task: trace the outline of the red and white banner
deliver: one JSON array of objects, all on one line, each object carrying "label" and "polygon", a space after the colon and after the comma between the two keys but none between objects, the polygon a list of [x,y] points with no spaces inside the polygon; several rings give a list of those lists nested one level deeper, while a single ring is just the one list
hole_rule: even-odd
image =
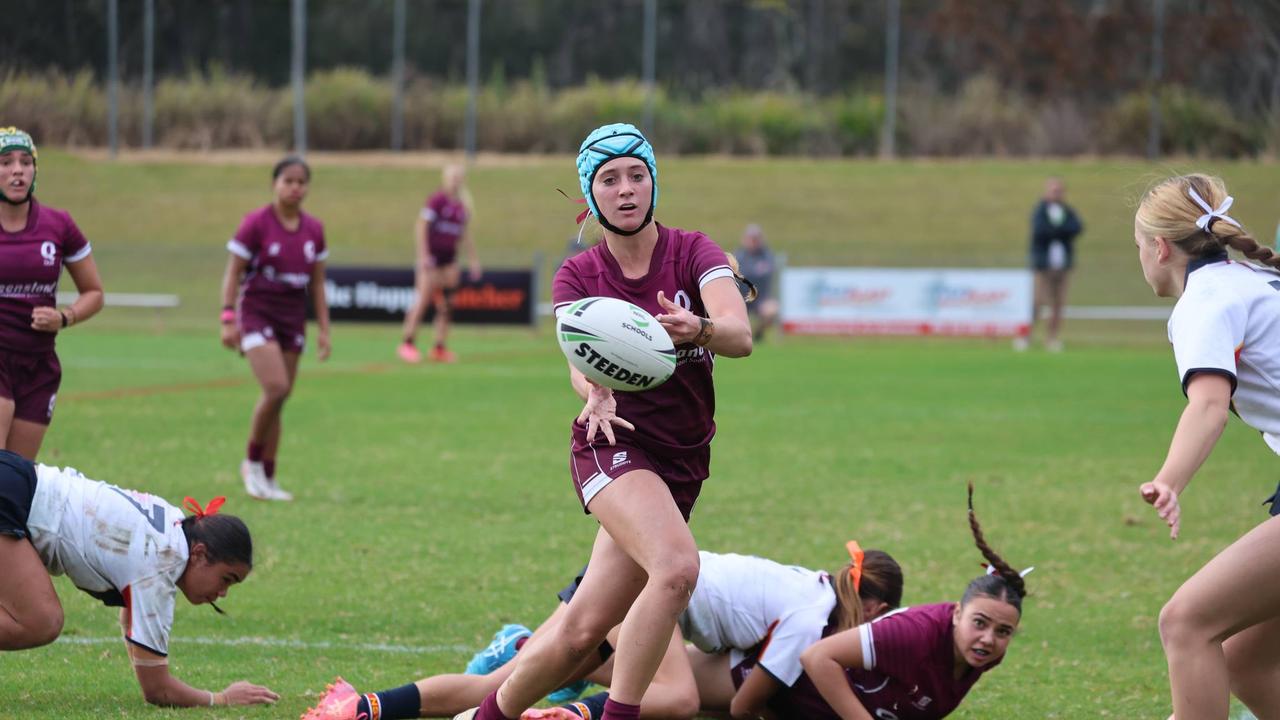
[{"label": "red and white banner", "polygon": [[781,276],[781,322],[785,332],[802,334],[1008,336],[1024,333],[1031,323],[1033,279],[1029,269],[955,269],[785,268]]}]

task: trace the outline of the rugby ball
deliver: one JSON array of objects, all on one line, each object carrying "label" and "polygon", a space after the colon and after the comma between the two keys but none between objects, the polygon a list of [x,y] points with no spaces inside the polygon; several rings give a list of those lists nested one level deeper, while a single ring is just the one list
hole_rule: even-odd
[{"label": "rugby ball", "polygon": [[623,300],[607,297],[589,297],[577,301],[567,307],[557,319],[556,334],[561,348],[571,365],[597,384],[621,391],[643,391],[653,389],[667,380],[675,370],[677,357],[672,340],[660,323],[644,309]]}]

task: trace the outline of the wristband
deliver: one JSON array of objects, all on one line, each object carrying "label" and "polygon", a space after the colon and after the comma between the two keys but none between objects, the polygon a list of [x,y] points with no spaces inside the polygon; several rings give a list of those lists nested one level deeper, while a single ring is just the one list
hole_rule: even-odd
[{"label": "wristband", "polygon": [[209,691],[209,706],[212,707],[215,705],[215,695],[213,691]]},{"label": "wristband", "polygon": [[68,318],[65,312],[59,309],[59,314],[61,318],[61,327],[64,329],[68,327]]},{"label": "wristband", "polygon": [[235,322],[236,316],[234,309],[229,308],[225,308],[221,311],[220,320],[221,324],[230,324]]}]

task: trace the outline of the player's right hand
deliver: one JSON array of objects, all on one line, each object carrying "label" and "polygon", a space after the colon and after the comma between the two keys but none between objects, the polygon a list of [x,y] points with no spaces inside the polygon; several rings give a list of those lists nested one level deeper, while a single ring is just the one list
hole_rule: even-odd
[{"label": "player's right hand", "polygon": [[228,686],[221,692],[227,705],[245,705],[275,703],[279,698],[278,694],[265,687],[253,684],[246,681],[238,681]]},{"label": "player's right hand", "polygon": [[1140,485],[1140,492],[1144,500],[1154,506],[1159,516],[1171,527],[1171,539],[1177,539],[1180,527],[1180,508],[1176,492],[1166,484],[1152,481]]},{"label": "player's right hand", "polygon": [[221,341],[223,346],[229,349],[238,349],[240,344],[240,333],[238,327],[233,323],[225,323],[221,325]]},{"label": "player's right hand", "polygon": [[634,424],[616,415],[616,400],[611,389],[597,384],[588,379],[590,388],[586,404],[576,421],[587,425],[587,442],[593,442],[598,431],[602,431],[609,445],[617,444],[613,428],[615,424],[630,430],[635,430]]}]

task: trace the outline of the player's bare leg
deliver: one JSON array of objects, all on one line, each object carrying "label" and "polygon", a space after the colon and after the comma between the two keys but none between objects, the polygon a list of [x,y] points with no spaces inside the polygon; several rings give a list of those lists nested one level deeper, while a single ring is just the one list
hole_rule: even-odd
[{"label": "player's bare leg", "polygon": [[49,426],[44,424],[13,418],[9,427],[4,448],[9,450],[27,459],[34,460],[37,456]]},{"label": "player's bare leg", "polygon": [[61,632],[64,618],[62,608],[47,571],[31,543],[26,539],[0,534],[0,576],[6,579],[0,586],[0,650],[18,650],[42,646],[53,642]]},{"label": "player's bare leg", "polygon": [[[1249,628],[1275,620],[1280,602],[1280,556],[1273,550],[1280,542],[1280,519],[1279,515],[1264,522],[1247,533],[1211,560],[1179,588],[1160,613],[1159,628],[1168,662],[1175,717],[1184,719],[1227,718],[1231,680],[1223,641]],[[1244,650],[1248,651],[1250,636],[1245,636]]]},{"label": "player's bare leg", "polygon": [[[542,638],[530,641],[521,651],[515,670],[497,692],[498,707],[509,717],[516,716],[569,679],[576,668],[597,652],[600,642],[626,615],[629,607],[645,586],[646,574],[615,542],[602,527],[598,532],[590,561],[590,567],[559,626]],[[596,499],[608,492],[607,487]],[[610,485],[619,485],[620,479]]]},{"label": "player's bare leg", "polygon": [[1230,682],[1231,692],[1238,698],[1259,718],[1269,718],[1280,717],[1280,616],[1246,629],[1227,639],[1223,645]]}]

